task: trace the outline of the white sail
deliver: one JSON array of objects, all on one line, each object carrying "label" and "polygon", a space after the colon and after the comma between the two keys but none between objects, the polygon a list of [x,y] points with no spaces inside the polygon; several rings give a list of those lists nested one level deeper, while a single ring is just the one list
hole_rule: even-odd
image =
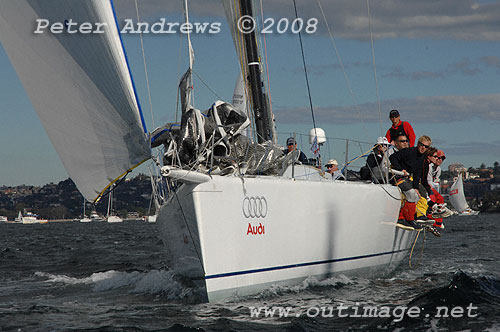
[{"label": "white sail", "polygon": [[464,192],[463,188],[463,184],[462,173],[460,173],[457,179],[450,188],[449,193],[449,198],[451,203],[456,210],[461,213],[462,212],[467,209],[469,209],[469,207],[466,201]]},{"label": "white sail", "polygon": [[[119,34],[111,1],[103,0],[72,1],[70,7],[67,0],[17,0],[0,2],[0,39],[48,135],[68,173],[84,197],[90,201],[98,199],[101,193],[112,183],[140,163],[150,157],[150,149],[145,127]],[[37,19],[47,20],[51,23],[62,22],[64,29],[71,27],[71,22],[91,22],[93,29],[100,23],[102,33],[53,33],[47,28],[41,33],[33,33],[38,27]]]},{"label": "white sail", "polygon": [[[233,94],[232,103],[233,106],[248,117],[248,119],[252,119],[252,112],[248,109],[247,95],[245,85],[241,71],[236,82]],[[251,137],[251,126],[249,126],[242,130],[242,134],[248,137]]]}]

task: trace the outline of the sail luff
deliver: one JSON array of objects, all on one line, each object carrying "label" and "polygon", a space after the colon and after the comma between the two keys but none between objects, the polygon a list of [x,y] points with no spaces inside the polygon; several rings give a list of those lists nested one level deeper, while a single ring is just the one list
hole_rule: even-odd
[{"label": "sail luff", "polygon": [[131,86],[134,93],[134,100],[136,105],[139,112],[141,123],[145,134],[148,133],[141,105],[139,100],[135,82],[133,78],[127,54],[125,49],[123,45],[124,45],[121,33],[120,32],[119,25],[113,0],[109,0],[112,11],[116,29],[116,33],[118,34],[120,40],[121,50],[123,54],[130,79]]}]

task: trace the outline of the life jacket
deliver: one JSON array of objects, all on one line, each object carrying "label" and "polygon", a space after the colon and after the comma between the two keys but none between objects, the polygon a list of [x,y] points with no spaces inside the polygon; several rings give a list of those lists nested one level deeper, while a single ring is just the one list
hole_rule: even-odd
[{"label": "life jacket", "polygon": [[399,136],[404,135],[408,137],[409,139],[409,135],[404,131],[404,121],[401,121],[399,126],[395,128],[392,125],[389,130],[391,140],[390,138],[390,140],[391,142],[396,140]]}]

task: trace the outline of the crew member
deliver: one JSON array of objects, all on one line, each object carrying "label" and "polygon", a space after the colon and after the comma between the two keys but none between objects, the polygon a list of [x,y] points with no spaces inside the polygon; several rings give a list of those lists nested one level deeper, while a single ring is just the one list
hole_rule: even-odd
[{"label": "crew member", "polygon": [[414,146],[416,136],[412,127],[407,121],[401,121],[399,111],[397,110],[391,110],[389,114],[390,121],[392,122],[392,126],[387,130],[386,137],[391,144],[394,145],[397,138],[401,135],[405,135],[409,140],[409,148]]},{"label": "crew member", "polygon": [[308,164],[308,160],[305,154],[297,148],[297,143],[294,137],[289,137],[287,140],[287,150],[286,148],[283,152],[285,155],[292,151],[297,150],[298,152],[298,161],[303,164]]}]

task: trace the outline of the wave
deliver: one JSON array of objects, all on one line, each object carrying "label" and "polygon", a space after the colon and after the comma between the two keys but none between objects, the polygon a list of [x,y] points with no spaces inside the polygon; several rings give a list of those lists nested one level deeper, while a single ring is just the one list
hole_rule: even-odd
[{"label": "wave", "polygon": [[316,277],[312,276],[308,277],[300,283],[292,286],[286,285],[274,284],[260,292],[256,297],[262,299],[275,297],[280,296],[286,294],[293,294],[301,292],[307,290],[313,290],[319,288],[330,288],[339,289],[345,286],[354,284],[358,282],[356,277],[351,278],[342,274],[339,274],[332,277],[325,279],[318,280]]},{"label": "wave", "polygon": [[126,272],[112,270],[108,271],[94,273],[87,277],[79,278],[53,274],[44,272],[36,272],[35,276],[48,279],[45,282],[60,283],[67,285],[91,285],[94,292],[104,292],[119,289],[128,288],[128,292],[132,294],[147,294],[164,296],[168,299],[187,299],[192,300],[200,297],[202,292],[202,288],[192,287],[187,287],[180,281],[176,277],[171,271],[165,270],[154,270],[146,272],[140,272],[136,271],[130,272]]},{"label": "wave", "polygon": [[[392,329],[396,327],[408,330],[432,330],[455,331],[461,330],[484,331],[495,331],[499,325],[498,313],[500,305],[500,280],[494,277],[486,276],[480,276],[474,277],[458,269],[453,275],[449,284],[435,288],[415,298],[404,306],[407,308],[414,307],[420,308],[422,314],[416,318],[404,317],[399,323],[393,323],[392,318],[382,322],[377,322],[378,326]],[[451,313],[454,308],[461,310],[455,312],[455,317]],[[374,323],[370,327],[375,327]]]},{"label": "wave", "polygon": [[434,289],[414,299],[409,305],[427,306],[428,307],[444,305],[449,306],[463,306],[471,303],[478,304],[500,304],[500,280],[492,277],[485,276],[473,277],[462,271],[461,269],[455,272],[449,285]]}]

